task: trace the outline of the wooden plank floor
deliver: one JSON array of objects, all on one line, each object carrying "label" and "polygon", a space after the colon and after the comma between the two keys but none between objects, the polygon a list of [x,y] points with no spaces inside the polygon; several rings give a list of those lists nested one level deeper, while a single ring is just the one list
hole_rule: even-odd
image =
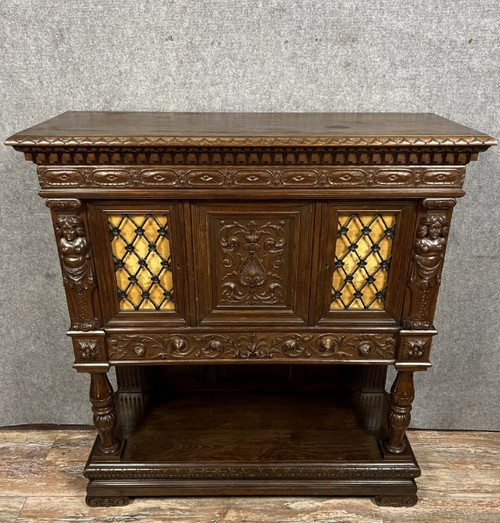
[{"label": "wooden plank floor", "polygon": [[259,498],[159,498],[138,499],[124,508],[89,508],[84,503],[86,481],[82,476],[82,470],[95,436],[91,430],[25,430],[3,429],[0,433],[0,522],[134,522],[216,523],[243,522],[247,523],[356,522],[500,522],[500,433],[462,432],[410,431],[409,438],[424,474],[417,481],[419,488],[419,502],[415,507],[407,509],[378,507],[368,498],[341,498],[273,497]]}]

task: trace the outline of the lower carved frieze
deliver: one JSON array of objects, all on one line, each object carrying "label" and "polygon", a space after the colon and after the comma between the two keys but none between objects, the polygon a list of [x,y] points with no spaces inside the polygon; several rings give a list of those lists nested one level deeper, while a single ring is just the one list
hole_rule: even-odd
[{"label": "lower carved frieze", "polygon": [[228,334],[112,334],[107,340],[109,361],[141,360],[146,361],[162,360],[166,361],[207,360],[280,360],[284,361],[295,360],[386,360],[394,360],[396,343],[395,336],[388,334],[371,334],[343,333],[330,334],[318,333],[290,333],[279,334],[273,333],[232,333]]},{"label": "lower carved frieze", "polygon": [[275,466],[240,465],[230,466],[170,466],[166,465],[161,467],[106,467],[97,465],[85,470],[84,476],[89,479],[160,479],[225,480],[250,479],[254,480],[291,479],[391,479],[415,478],[420,476],[420,469],[416,466],[409,465],[369,467],[365,465],[361,466],[285,466],[281,467]]}]

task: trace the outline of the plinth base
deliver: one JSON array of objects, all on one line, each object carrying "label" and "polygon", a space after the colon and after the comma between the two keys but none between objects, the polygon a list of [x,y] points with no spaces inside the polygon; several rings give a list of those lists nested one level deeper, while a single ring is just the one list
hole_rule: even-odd
[{"label": "plinth base", "polygon": [[381,444],[386,434],[386,395],[379,393],[354,394],[349,396],[322,392],[318,393],[284,394],[270,393],[261,394],[204,392],[174,394],[160,402],[145,403],[143,394],[117,394],[118,407],[128,425],[119,427],[118,436],[124,443],[124,449],[113,459],[100,455],[95,445],[83,474],[89,479],[87,502],[93,506],[127,504],[130,497],[145,496],[261,495],[376,496],[376,501],[381,504],[408,506],[417,502],[415,479],[421,473],[408,442],[404,453],[397,455],[389,454]]}]

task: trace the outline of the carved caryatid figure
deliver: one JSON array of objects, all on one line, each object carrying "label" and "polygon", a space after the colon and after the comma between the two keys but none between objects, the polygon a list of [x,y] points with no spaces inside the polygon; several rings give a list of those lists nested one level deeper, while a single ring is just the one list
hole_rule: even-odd
[{"label": "carved caryatid figure", "polygon": [[416,282],[417,286],[424,289],[440,284],[442,264],[448,235],[448,224],[446,216],[442,214],[430,214],[422,218],[417,233],[417,238],[414,257],[415,262],[412,277],[412,282]]},{"label": "carved caryatid figure", "polygon": [[57,217],[55,223],[56,232],[58,239],[58,244],[63,276],[63,280],[67,290],[68,301],[73,312],[72,317],[72,328],[79,330],[90,330],[99,326],[99,320],[95,317],[93,309],[92,294],[94,290],[94,280],[90,263],[90,246],[85,234],[85,230],[81,216],[74,214],[64,214]]},{"label": "carved caryatid figure", "polygon": [[427,328],[431,326],[433,311],[433,306],[437,297],[437,291],[441,281],[441,275],[449,228],[448,218],[445,213],[433,213],[425,215],[421,218],[417,232],[417,236],[414,249],[413,264],[410,277],[411,295],[410,317],[405,321],[406,326],[413,328]]},{"label": "carved caryatid figure", "polygon": [[76,215],[61,215],[56,220],[56,231],[59,238],[59,248],[63,266],[63,275],[65,283],[71,288],[77,287],[86,290],[93,281],[88,261],[90,257],[89,254],[89,247],[82,221],[80,217]]}]

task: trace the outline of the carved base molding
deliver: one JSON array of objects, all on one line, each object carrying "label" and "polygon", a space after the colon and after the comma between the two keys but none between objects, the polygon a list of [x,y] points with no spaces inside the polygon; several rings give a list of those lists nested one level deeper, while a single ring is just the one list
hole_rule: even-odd
[{"label": "carved base molding", "polygon": [[346,333],[327,334],[323,333],[262,333],[195,334],[190,333],[174,334],[111,334],[107,339],[108,357],[111,362],[140,361],[148,362],[189,361],[238,360],[309,361],[313,360],[324,361],[357,361],[366,362],[372,360],[391,363],[395,356],[396,338],[390,334],[368,334]]},{"label": "carved base molding", "polygon": [[274,466],[239,464],[223,466],[216,465],[210,466],[157,464],[146,466],[127,465],[109,466],[97,463],[89,465],[85,470],[84,476],[89,479],[124,480],[139,479],[190,480],[241,480],[246,479],[263,480],[340,479],[350,480],[359,479],[411,479],[419,477],[421,472],[417,465],[407,463],[375,466],[365,464],[357,465],[342,465],[336,464],[320,466],[315,465],[309,466]]},{"label": "carved base molding", "polygon": [[[158,496],[267,496],[271,495],[292,496],[374,496],[374,501],[377,505],[400,507],[411,507],[417,502],[416,485],[413,479],[383,479],[381,484],[381,479],[362,479],[362,487],[356,485],[356,480],[348,479],[292,480],[261,480],[248,479],[226,480],[194,480],[131,479],[122,481],[118,480],[91,480],[88,489],[89,494],[86,499],[87,504],[94,507],[123,506],[131,502],[134,497],[145,496],[147,491],[147,497]],[[393,494],[401,491],[400,495]]]}]

